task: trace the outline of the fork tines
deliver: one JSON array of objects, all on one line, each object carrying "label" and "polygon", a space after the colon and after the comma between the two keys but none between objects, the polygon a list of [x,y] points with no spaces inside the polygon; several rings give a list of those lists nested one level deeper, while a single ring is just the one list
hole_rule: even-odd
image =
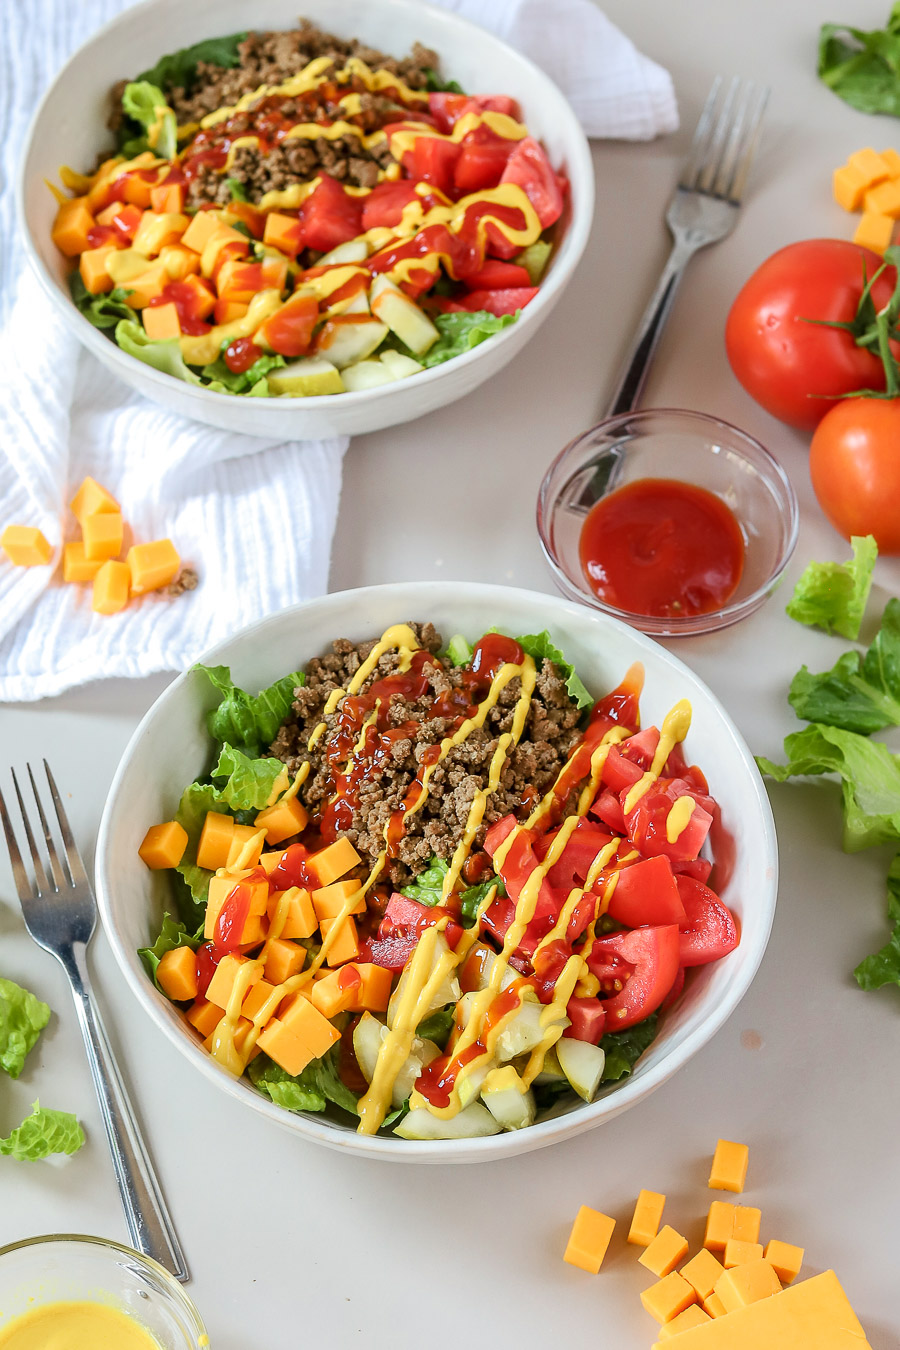
[{"label": "fork tines", "polygon": [[58,850],[30,764],[26,766],[46,848],[47,865],[43,860],[32,830],[19,782],[13,769],[11,775],[34,870],[34,887],[30,882],[3,796],[0,791],[0,817],[9,853],[15,883],[20,900],[24,902],[33,894],[40,898],[73,886],[86,879],[80,857],[49,765],[42,760],[64,850],[62,858]]},{"label": "fork tines", "polygon": [[754,154],[760,124],[770,92],[768,86],[735,77],[726,82],[718,75],[714,81],[696,129],[690,150],[679,181],[680,188],[701,193],[738,204],[741,200]]}]

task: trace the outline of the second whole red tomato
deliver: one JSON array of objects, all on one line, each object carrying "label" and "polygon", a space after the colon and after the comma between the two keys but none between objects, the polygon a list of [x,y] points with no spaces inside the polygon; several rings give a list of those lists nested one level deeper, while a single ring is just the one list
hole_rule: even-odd
[{"label": "second whole red tomato", "polygon": [[855,398],[844,400],[831,409],[815,431],[810,448],[810,471],[813,488],[820,506],[832,525],[846,538],[856,535],[873,534],[881,554],[900,555],[900,398]]},{"label": "second whole red tomato", "polygon": [[[871,279],[883,262],[875,253],[846,241],[822,239],[793,243],[775,253],[750,277],[734,301],[726,325],[726,351],[735,374],[749,394],[776,418],[800,428],[813,429],[834,406],[834,400],[861,389],[884,390],[885,376],[881,360],[866,348],[858,346],[852,333],[826,324],[853,322],[867,277]],[[895,269],[888,267],[871,288],[876,309],[886,306],[895,284]]]}]

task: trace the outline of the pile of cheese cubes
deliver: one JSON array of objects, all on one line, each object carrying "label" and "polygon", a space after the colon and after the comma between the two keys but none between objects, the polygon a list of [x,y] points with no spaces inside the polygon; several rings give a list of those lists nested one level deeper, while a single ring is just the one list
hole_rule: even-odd
[{"label": "pile of cheese cubes", "polygon": [[862,213],[853,238],[854,242],[882,256],[892,241],[895,227],[900,216],[900,155],[894,148],[878,152],[868,147],[857,151],[849,157],[846,163],[834,171],[833,190],[835,199],[846,211]]},{"label": "pile of cheese cubes", "polygon": [[[63,550],[63,581],[71,583],[92,582],[92,609],[98,613],[108,615],[121,611],[130,599],[170,585],[180,570],[181,559],[168,538],[130,546],[124,560],[119,559],[124,544],[125,524],[119,504],[111,494],[91,477],[86,477],[69,505],[80,527],[81,539],[65,543]],[[15,566],[47,565],[52,559],[53,547],[38,528],[10,524],[0,537],[0,547]]]},{"label": "pile of cheese cubes", "polygon": [[[860,1350],[869,1343],[832,1270],[791,1286],[803,1263],[804,1249],[774,1238],[764,1246],[759,1242],[761,1210],[716,1200],[709,1207],[703,1247],[689,1259],[689,1241],[668,1224],[660,1228],[666,1195],[641,1190],[626,1240],[644,1249],[638,1259],[658,1280],[641,1294],[642,1305],[660,1325],[654,1350],[660,1350],[676,1337],[681,1350],[765,1350],[781,1344],[816,1346],[816,1350]],[[598,1273],[615,1229],[615,1219],[583,1205],[575,1221],[563,1259],[590,1273]],[[749,1157],[746,1145],[719,1139],[708,1182],[711,1188],[741,1193],[745,1182]],[[805,1339],[781,1340],[786,1327],[804,1331]]]}]

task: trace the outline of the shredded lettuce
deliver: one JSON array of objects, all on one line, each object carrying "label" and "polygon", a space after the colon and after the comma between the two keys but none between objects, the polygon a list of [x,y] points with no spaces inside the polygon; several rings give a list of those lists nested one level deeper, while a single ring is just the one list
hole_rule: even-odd
[{"label": "shredded lettuce", "polygon": [[214,382],[216,391],[238,394],[243,393],[255,394],[258,386],[261,382],[265,387],[261,392],[268,393],[268,385],[266,377],[271,370],[286,365],[284,357],[278,354],[262,354],[246,371],[239,373],[231,372],[221,354],[216,360],[200,369],[203,379]]},{"label": "shredded lettuce", "polygon": [[127,303],[127,297],[131,292],[125,289],[116,287],[112,291],[99,294],[93,294],[87,290],[81,277],[80,272],[77,268],[69,276],[69,286],[72,299],[79,311],[98,329],[107,330],[116,326],[120,320],[133,320],[135,312]]},{"label": "shredded lettuce", "polygon": [[864,655],[854,651],[845,652],[828,672],[811,674],[805,664],[794,678],[790,687],[789,700],[797,715],[803,720],[821,722],[865,735],[892,725],[900,725],[900,600],[891,597],[884,611],[878,633]]},{"label": "shredded lettuce", "polygon": [[0,1137],[0,1155],[5,1155],[20,1161],[36,1161],[55,1154],[71,1155],[80,1149],[85,1141],[84,1133],[76,1117],[69,1113],[41,1107],[37,1099],[29,1116],[5,1138]]},{"label": "shredded lettuce", "polygon": [[333,1047],[322,1058],[312,1061],[298,1076],[293,1076],[262,1054],[251,1061],[247,1072],[254,1086],[278,1105],[292,1111],[324,1111],[328,1101],[353,1114],[358,1116],[358,1096],[342,1082],[339,1076],[337,1047]]},{"label": "shredded lettuce", "polygon": [[139,949],[138,953],[148,974],[159,989],[163,992],[157,978],[157,973],[160,960],[167,952],[187,945],[195,951],[203,939],[202,928],[193,934],[189,933],[184,924],[165,913],[159,935],[152,946]]},{"label": "shredded lettuce", "polygon": [[887,984],[900,985],[900,852],[894,858],[889,869],[887,879],[888,907],[888,918],[893,927],[890,939],[879,951],[864,959],[855,969],[854,975],[860,987],[867,991],[876,990]]},{"label": "shredded lettuce", "polygon": [[[431,907],[440,904],[444,879],[449,869],[449,863],[434,855],[425,870],[418,875],[415,880],[401,890],[400,894]],[[477,917],[478,911],[489,890],[493,888],[497,897],[504,897],[508,894],[500,877],[492,877],[485,881],[466,888],[459,893],[460,911],[464,926],[472,927]]]},{"label": "shredded lettuce", "polygon": [[393,338],[386,341],[416,359],[426,368],[431,368],[468,351],[515,322],[520,311],[513,315],[496,316],[486,311],[478,311],[474,313],[458,312],[431,315],[432,320],[441,335],[423,356],[417,356],[411,352],[398,340]]},{"label": "shredded lettuce", "polygon": [[142,325],[132,319],[121,319],[115,327],[115,340],[118,346],[128,354],[163,373],[195,385],[201,385],[202,381],[188,366],[182,357],[178,339],[153,340],[148,338]]},{"label": "shredded lettuce", "polygon": [[221,702],[208,716],[208,730],[218,745],[227,744],[250,758],[257,758],[261,751],[268,748],[291,709],[294,698],[294,689],[305,684],[305,674],[297,671],[289,673],[253,697],[233,684],[228,666],[209,667],[198,664],[192,669],[205,675],[221,695]]},{"label": "shredded lettuce", "polygon": [[26,989],[8,979],[0,977],[0,1067],[12,1078],[17,1078],[21,1072],[26,1058],[52,1014],[49,1006]]},{"label": "shredded lettuce", "polygon": [[616,1081],[631,1073],[636,1062],[657,1036],[658,1018],[655,1012],[643,1021],[624,1031],[606,1034],[602,1038],[600,1044],[606,1055],[601,1082]]},{"label": "shredded lettuce", "polygon": [[200,62],[225,68],[235,68],[240,62],[240,45],[248,36],[247,31],[230,35],[207,39],[188,47],[163,56],[153,67],[138,76],[138,81],[146,81],[168,91],[179,87],[190,93],[196,78],[197,68]]},{"label": "shredded lettuce", "polygon": [[239,179],[232,177],[226,177],[225,182],[229,189],[232,201],[248,202],[248,196],[244,185]]},{"label": "shredded lettuce", "polygon": [[132,135],[122,146],[123,153],[132,157],[148,149],[162,159],[173,159],[177,153],[177,122],[174,112],[167,105],[166,97],[161,88],[149,81],[141,80],[126,84],[122,97],[122,108],[127,120],[124,124],[130,132],[140,128],[138,136]]},{"label": "shredded lettuce", "polygon": [[878,551],[873,535],[851,537],[853,557],[844,564],[812,562],[804,571],[786,608],[787,614],[798,622],[855,640],[858,636],[872,581],[872,575]]},{"label": "shredded lettuce", "polygon": [[559,648],[552,641],[549,634],[546,630],[538,634],[521,636],[516,639],[526,653],[538,663],[546,659],[554,664],[560,676],[565,679],[567,692],[580,710],[593,705],[595,701],[570,663]]},{"label": "shredded lettuce", "polygon": [[464,91],[458,82],[444,80],[437,70],[429,66],[424,72],[426,79],[426,90],[430,92],[448,92],[463,95]]},{"label": "shredded lettuce", "polygon": [[271,757],[252,759],[232,746],[224,744],[211,774],[214,779],[226,779],[219,791],[221,801],[234,811],[261,811],[267,804],[278,777],[285,772],[285,767],[281,760]]},{"label": "shredded lettuce", "polygon": [[446,658],[455,666],[465,666],[471,661],[474,649],[465,637],[456,633],[449,641],[446,651]]}]

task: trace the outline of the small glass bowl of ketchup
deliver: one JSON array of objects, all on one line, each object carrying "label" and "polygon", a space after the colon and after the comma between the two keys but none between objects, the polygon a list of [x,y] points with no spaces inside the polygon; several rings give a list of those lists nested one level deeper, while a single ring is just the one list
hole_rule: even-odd
[{"label": "small glass bowl of ketchup", "polygon": [[542,482],[537,505],[538,534],[560,591],[622,620],[648,634],[668,637],[709,632],[731,624],[755,611],[779,583],[797,541],[798,501],[783,469],[760,443],[734,426],[699,412],[650,408],[609,418],[577,437],[557,456]]}]

